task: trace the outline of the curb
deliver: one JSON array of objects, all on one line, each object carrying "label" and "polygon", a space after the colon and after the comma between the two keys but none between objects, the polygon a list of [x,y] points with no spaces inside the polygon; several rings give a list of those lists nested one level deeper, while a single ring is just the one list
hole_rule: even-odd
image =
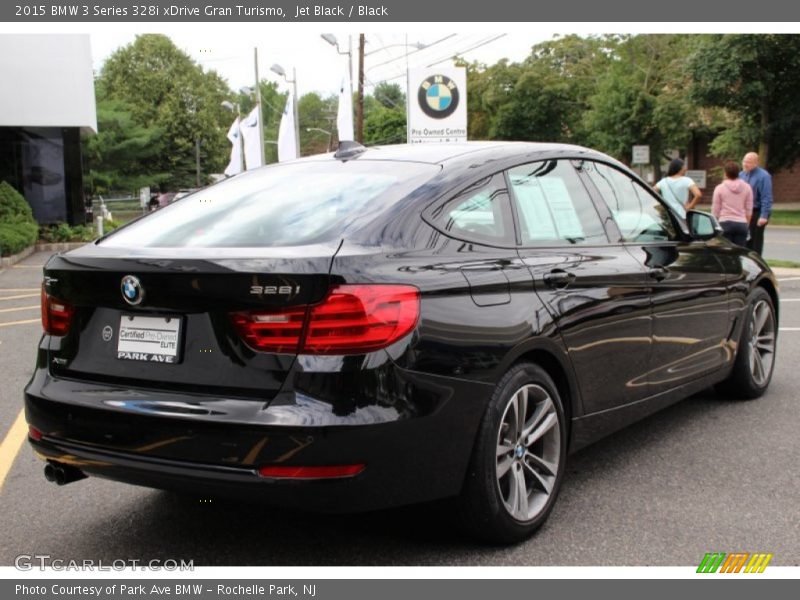
[{"label": "curb", "polygon": [[10,267],[26,258],[32,254],[33,254],[36,249],[36,246],[30,246],[19,253],[12,255],[0,258],[0,268],[4,269]]},{"label": "curb", "polygon": [[16,254],[0,258],[0,269],[8,268],[18,263],[36,252],[63,252],[73,250],[92,242],[62,242],[60,243],[38,243],[33,246],[31,246]]},{"label": "curb", "polygon": [[36,252],[64,252],[76,249],[88,244],[92,242],[63,242],[59,243],[37,243],[35,247]]}]

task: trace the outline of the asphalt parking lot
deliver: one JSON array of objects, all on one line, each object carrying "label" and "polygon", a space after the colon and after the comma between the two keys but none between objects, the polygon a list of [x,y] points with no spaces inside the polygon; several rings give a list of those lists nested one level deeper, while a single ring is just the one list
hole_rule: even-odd
[{"label": "asphalt parking lot", "polygon": [[772,565],[800,565],[800,443],[800,405],[796,393],[800,380],[800,271],[780,270],[782,301],[777,363],[769,394],[751,402],[724,401],[708,390],[571,456],[559,501],[547,524],[529,541],[511,548],[486,547],[461,536],[450,523],[447,504],[345,516],[310,515],[289,510],[192,498],[90,478],[61,488],[44,481],[42,465],[24,441],[28,429],[20,419],[22,390],[32,370],[40,332],[39,299],[40,268],[47,256],[39,253],[0,273],[0,534],[0,565],[12,565],[19,554],[45,554],[65,560],[192,560],[197,565],[696,565],[709,551],[773,552]]}]

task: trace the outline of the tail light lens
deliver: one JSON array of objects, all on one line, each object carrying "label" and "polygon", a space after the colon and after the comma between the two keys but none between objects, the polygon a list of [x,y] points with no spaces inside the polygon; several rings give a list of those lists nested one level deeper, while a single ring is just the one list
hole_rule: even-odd
[{"label": "tail light lens", "polygon": [[256,350],[267,352],[298,352],[317,355],[336,355],[364,353],[387,347],[409,333],[416,327],[419,317],[419,291],[414,286],[384,285],[341,285],[332,288],[321,303],[307,307],[298,307],[277,311],[252,311],[232,314],[233,321],[239,333],[249,346]]},{"label": "tail light lens", "polygon": [[43,283],[41,294],[41,311],[43,328],[46,333],[51,335],[62,336],[66,335],[69,331],[73,316],[75,311],[73,306],[48,294]]},{"label": "tail light lens", "polygon": [[280,353],[298,353],[307,307],[297,307],[277,312],[258,311],[233,313],[231,316],[234,324],[239,334],[248,345],[255,350],[263,352]]}]

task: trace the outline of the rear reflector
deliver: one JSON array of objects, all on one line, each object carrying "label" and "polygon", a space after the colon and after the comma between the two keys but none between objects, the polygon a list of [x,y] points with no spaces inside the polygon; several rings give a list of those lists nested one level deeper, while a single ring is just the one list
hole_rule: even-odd
[{"label": "rear reflector", "polygon": [[295,479],[326,479],[352,477],[362,472],[365,467],[364,463],[354,465],[324,466],[266,466],[259,468],[258,472],[260,476],[270,478]]},{"label": "rear reflector", "polygon": [[41,299],[41,309],[42,323],[44,331],[51,335],[62,336],[68,333],[74,313],[74,308],[69,304],[47,294],[44,283],[42,284]]},{"label": "rear reflector", "polygon": [[296,307],[275,311],[255,311],[235,313],[230,316],[240,335],[251,348],[265,352],[302,353],[316,355],[338,355],[363,353],[385,348],[414,330],[419,318],[419,291],[416,287],[393,285],[340,285],[332,288],[321,303],[307,307]]},{"label": "rear reflector", "polygon": [[30,425],[29,426],[29,437],[35,441],[39,441],[42,439],[43,435],[41,431]]}]

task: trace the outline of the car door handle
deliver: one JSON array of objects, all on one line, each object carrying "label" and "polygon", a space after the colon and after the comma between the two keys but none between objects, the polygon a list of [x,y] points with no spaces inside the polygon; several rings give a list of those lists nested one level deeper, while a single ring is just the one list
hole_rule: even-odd
[{"label": "car door handle", "polygon": [[543,277],[544,282],[551,287],[556,288],[562,288],[566,287],[576,279],[575,275],[569,272],[561,270],[554,270],[546,274]]},{"label": "car door handle", "polygon": [[647,272],[648,277],[655,280],[660,282],[667,278],[669,274],[669,270],[665,267],[654,267],[648,269]]}]

